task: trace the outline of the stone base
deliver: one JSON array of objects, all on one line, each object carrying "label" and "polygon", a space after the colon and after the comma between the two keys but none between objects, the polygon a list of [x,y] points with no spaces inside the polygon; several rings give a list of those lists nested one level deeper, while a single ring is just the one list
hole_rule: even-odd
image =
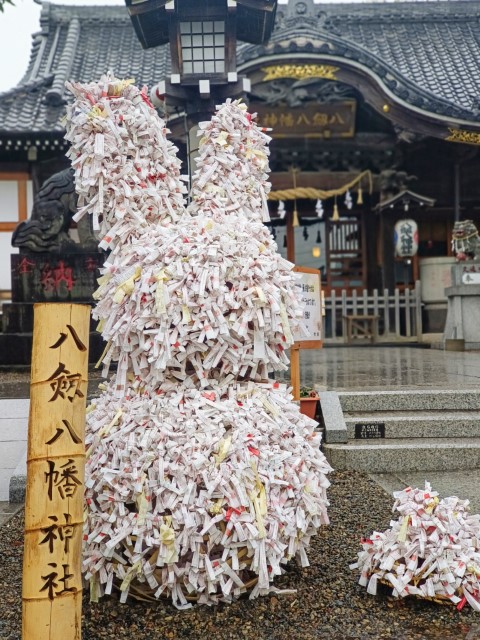
[{"label": "stone base", "polygon": [[443,339],[463,339],[465,342],[465,350],[477,350],[480,346],[480,285],[474,284],[470,285],[459,285],[450,287],[445,290],[448,300],[448,306],[447,317]]},{"label": "stone base", "polygon": [[26,482],[27,478],[26,473],[26,461],[25,463],[25,474],[17,475],[13,475],[10,480],[9,487],[9,502],[16,504],[25,502],[26,486]]},{"label": "stone base", "polygon": [[422,328],[424,333],[443,333],[445,326],[447,314],[447,302],[443,303],[426,303],[422,310]]},{"label": "stone base", "polygon": [[[10,333],[14,334],[33,333],[34,303],[29,303],[13,302],[3,304],[2,309],[2,332],[6,334]],[[90,318],[90,331],[94,333],[98,322]],[[85,302],[81,302],[77,304],[88,304]]]},{"label": "stone base", "polygon": [[[11,256],[12,303],[3,304],[0,340],[0,366],[29,365],[31,361],[34,303],[73,303],[93,305],[92,293],[96,290],[99,270],[105,259],[104,252],[51,254],[23,251]],[[91,319],[90,332],[90,345],[89,362],[97,362],[103,351],[105,345],[100,335],[95,332],[96,322]]]},{"label": "stone base", "polygon": [[[31,361],[32,346],[33,338],[32,333],[0,333],[0,366],[30,365]],[[105,347],[105,343],[99,333],[94,332],[90,333],[89,356],[89,362],[94,363],[98,361]]]},{"label": "stone base", "polygon": [[11,254],[12,301],[28,303],[39,302],[92,302],[92,293],[96,290],[99,270],[105,259],[103,253],[75,253],[58,255],[28,252],[30,253]]}]

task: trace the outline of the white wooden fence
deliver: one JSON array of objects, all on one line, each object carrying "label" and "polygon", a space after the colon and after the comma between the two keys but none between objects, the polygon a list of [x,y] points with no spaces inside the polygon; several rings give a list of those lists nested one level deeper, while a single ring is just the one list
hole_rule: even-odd
[{"label": "white wooden fence", "polygon": [[347,291],[342,290],[340,294],[332,291],[330,296],[325,297],[325,313],[323,325],[323,338],[327,342],[344,338],[344,326],[343,317],[351,315],[371,315],[378,316],[379,338],[402,341],[406,338],[417,338],[420,342],[422,334],[422,309],[420,283],[418,280],[414,289],[394,290],[393,294],[386,289],[381,293],[375,289],[371,294],[366,290],[360,293],[355,291],[347,296]]}]

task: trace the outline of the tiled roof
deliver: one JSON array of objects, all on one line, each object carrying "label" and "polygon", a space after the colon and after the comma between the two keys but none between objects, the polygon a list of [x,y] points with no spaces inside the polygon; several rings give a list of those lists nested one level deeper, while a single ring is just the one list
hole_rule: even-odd
[{"label": "tiled roof", "polygon": [[[277,26],[269,44],[262,46],[239,44],[238,63],[246,67],[259,57],[285,53],[323,53],[357,62],[377,75],[388,89],[406,102],[434,114],[473,122],[478,120],[480,101],[480,0],[452,0],[448,2],[417,2],[361,4],[313,4],[312,0],[290,0],[289,6],[279,5],[277,12]],[[111,69],[118,77],[133,77],[137,83],[151,86],[164,77],[169,70],[167,46],[143,51],[137,39],[125,6],[73,6],[44,3],[41,16],[41,31],[33,37],[31,57],[27,73],[17,87],[0,95],[0,132],[61,132],[65,96],[63,86],[66,79],[90,81]]]},{"label": "tiled roof", "polygon": [[121,6],[69,6],[44,3],[41,16],[41,31],[34,36],[31,57],[27,72],[18,86],[0,95],[0,131],[19,132],[38,132],[63,131],[62,119],[65,109],[63,100],[70,98],[63,88],[65,80],[90,81],[111,69],[118,77],[134,77],[136,84],[152,86],[169,72],[166,47],[147,50],[142,49],[131,24],[126,8]]},{"label": "tiled roof", "polygon": [[314,5],[311,0],[290,0],[288,7],[280,6],[277,15],[277,27],[269,43],[263,47],[240,45],[238,59],[240,64],[267,55],[286,53],[320,52],[359,62],[365,67],[375,72],[392,92],[407,102],[433,113],[476,122],[480,113],[480,2],[476,0],[450,0],[446,2],[420,2]]}]

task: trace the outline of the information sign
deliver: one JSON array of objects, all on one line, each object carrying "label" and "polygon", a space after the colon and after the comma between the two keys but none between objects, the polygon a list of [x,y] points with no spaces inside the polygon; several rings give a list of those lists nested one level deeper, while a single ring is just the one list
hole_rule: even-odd
[{"label": "information sign", "polygon": [[480,284],[480,273],[467,272],[462,274],[462,283],[468,285],[476,284]]},{"label": "information sign", "polygon": [[294,332],[295,343],[299,343],[300,348],[320,348],[322,345],[322,300],[320,274],[319,270],[302,267],[294,267],[299,277],[297,285],[301,290],[304,307],[304,325],[307,331],[307,336],[300,329]]}]

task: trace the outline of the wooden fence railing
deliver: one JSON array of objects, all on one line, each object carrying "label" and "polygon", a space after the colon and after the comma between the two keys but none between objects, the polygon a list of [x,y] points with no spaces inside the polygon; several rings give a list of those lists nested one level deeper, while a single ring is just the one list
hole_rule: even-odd
[{"label": "wooden fence railing", "polygon": [[366,290],[349,294],[344,290],[339,293],[334,291],[325,299],[325,315],[323,319],[323,337],[326,341],[344,339],[344,326],[343,317],[351,315],[371,315],[378,316],[378,322],[379,336],[384,339],[402,339],[416,337],[420,342],[422,334],[422,309],[420,283],[418,280],[414,289],[394,290],[393,294],[386,289],[381,293],[375,289],[371,294]]}]

